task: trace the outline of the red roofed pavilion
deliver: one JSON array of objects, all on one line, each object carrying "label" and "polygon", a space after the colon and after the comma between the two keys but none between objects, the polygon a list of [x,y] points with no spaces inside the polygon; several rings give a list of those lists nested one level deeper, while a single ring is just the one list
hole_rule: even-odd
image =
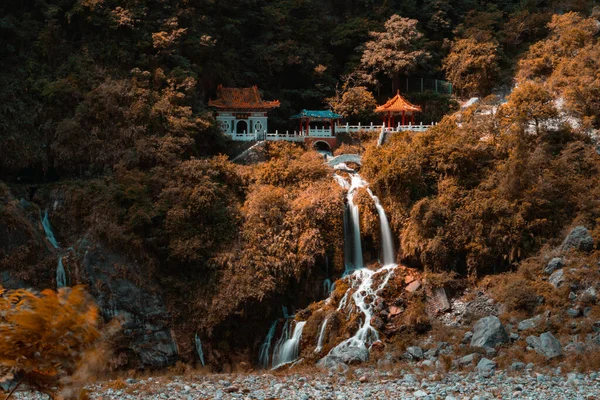
[{"label": "red roofed pavilion", "polygon": [[232,136],[249,135],[253,136],[257,133],[262,133],[267,131],[267,111],[280,106],[279,100],[271,101],[264,101],[256,85],[248,88],[227,88],[219,85],[217,89],[217,98],[209,101],[208,105],[217,109],[216,118],[222,130],[226,133]]},{"label": "red roofed pavilion", "polygon": [[375,111],[377,113],[383,113],[384,123],[387,123],[388,128],[394,127],[395,117],[397,115],[402,115],[402,125],[406,125],[407,121],[407,116],[411,116],[411,124],[414,124],[414,113],[422,111],[421,107],[413,104],[400,95],[399,90],[394,97],[390,99],[383,105],[377,107]]}]

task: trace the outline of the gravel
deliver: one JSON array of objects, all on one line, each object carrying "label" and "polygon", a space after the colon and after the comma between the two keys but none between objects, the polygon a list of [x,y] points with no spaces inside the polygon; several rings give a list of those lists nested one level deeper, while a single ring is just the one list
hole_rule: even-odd
[{"label": "gravel", "polygon": [[[134,383],[117,386],[111,381],[88,386],[91,399],[116,400],[146,399],[150,400],[237,399],[300,399],[304,400],[319,399],[487,399],[593,399],[600,391],[600,377],[599,373],[557,375],[551,370],[536,372],[528,370],[514,374],[499,371],[486,376],[476,372],[463,372],[436,374],[417,372],[408,374],[401,371],[385,372],[369,368],[359,368],[351,372],[340,374],[334,373],[273,375],[267,373],[263,374],[229,375],[220,374],[146,378],[138,380]],[[24,392],[16,394],[15,399],[46,399],[43,395]]]}]

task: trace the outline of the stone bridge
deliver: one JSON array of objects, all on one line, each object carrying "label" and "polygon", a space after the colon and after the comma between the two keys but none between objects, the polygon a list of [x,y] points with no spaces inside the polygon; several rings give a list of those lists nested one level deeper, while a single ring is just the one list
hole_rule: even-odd
[{"label": "stone bridge", "polygon": [[333,167],[338,164],[343,163],[350,163],[348,162],[359,164],[357,165],[362,165],[361,162],[361,156],[357,154],[343,154],[338,156],[334,157],[327,161],[327,164]]}]

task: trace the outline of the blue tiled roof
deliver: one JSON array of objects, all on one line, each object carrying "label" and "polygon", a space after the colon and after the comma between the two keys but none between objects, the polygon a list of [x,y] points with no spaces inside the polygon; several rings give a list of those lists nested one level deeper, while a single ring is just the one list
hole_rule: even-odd
[{"label": "blue tiled roof", "polygon": [[304,109],[299,113],[289,118],[294,119],[309,118],[320,119],[339,119],[343,118],[342,116],[329,110],[308,110]]}]

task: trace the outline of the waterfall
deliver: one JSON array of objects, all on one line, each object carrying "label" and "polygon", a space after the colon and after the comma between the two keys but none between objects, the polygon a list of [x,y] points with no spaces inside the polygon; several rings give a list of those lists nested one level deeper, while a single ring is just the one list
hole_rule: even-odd
[{"label": "waterfall", "polygon": [[361,239],[359,210],[358,206],[354,204],[353,199],[358,189],[366,186],[366,184],[357,173],[351,176],[351,186],[348,192],[347,198],[350,211],[350,219],[352,230],[353,263],[352,264],[353,269],[346,271],[349,272],[355,269],[359,269],[363,268],[362,244]]},{"label": "waterfall", "polygon": [[58,262],[58,264],[56,272],[56,277],[57,289],[62,288],[67,286],[67,279],[66,274],[62,260],[62,257],[59,257]]},{"label": "waterfall", "polygon": [[[369,194],[375,203],[380,221],[380,225],[382,240],[382,267],[375,271],[364,268],[362,256],[359,213],[358,207],[354,204],[353,199],[357,189],[369,185],[357,173],[350,174],[351,178],[347,196],[348,210],[344,217],[345,246],[344,251],[346,259],[346,278],[350,284],[348,289],[340,301],[337,311],[348,311],[348,319],[355,309],[362,314],[361,325],[357,332],[350,338],[340,343],[330,351],[328,355],[337,356],[347,348],[354,347],[369,349],[372,344],[379,339],[379,333],[371,324],[371,319],[375,313],[374,308],[379,292],[386,286],[396,267],[394,253],[392,234],[386,214],[377,197],[367,188]],[[335,179],[344,188],[348,187],[347,182],[342,178]],[[374,285],[376,275],[379,279],[382,275],[379,286]],[[325,328],[322,326],[319,341]],[[321,350],[318,343],[317,348]]]},{"label": "waterfall", "polygon": [[380,203],[378,197],[374,195],[370,188],[368,192],[372,198],[374,200],[380,221],[381,239],[382,241],[383,265],[389,265],[394,264],[395,259],[394,255],[394,251],[392,235],[388,220],[382,205]]},{"label": "waterfall", "polygon": [[317,347],[315,348],[314,352],[319,353],[322,349],[323,342],[327,324],[328,320],[328,318],[325,318],[324,322],[322,324],[319,335],[317,343]]},{"label": "waterfall", "polygon": [[[60,248],[54,234],[51,224],[50,224],[48,211],[46,210],[42,216],[40,216],[42,225],[47,239],[50,244],[56,249],[60,252]],[[57,289],[59,289],[67,286],[67,277],[65,269],[62,258],[59,254],[57,265],[56,274],[56,279]],[[71,247],[67,251],[74,249]]]},{"label": "waterfall", "polygon": [[46,236],[47,239],[54,248],[58,249],[59,247],[58,243],[56,239],[50,223],[49,218],[48,211],[46,210],[44,214],[41,218],[42,225],[45,232]]},{"label": "waterfall", "polygon": [[279,320],[278,319],[273,322],[270,328],[264,342],[261,346],[259,357],[259,363],[264,369],[268,368],[269,364],[269,353],[271,345],[272,340],[274,336],[276,329]]},{"label": "waterfall", "polygon": [[203,350],[201,341],[197,332],[195,335],[195,345],[197,353],[199,357],[201,363],[204,368],[205,364],[205,363]]},{"label": "waterfall", "polygon": [[[300,321],[296,323],[292,336],[290,338],[288,329],[288,339],[275,348],[273,356],[273,370],[285,364],[292,362],[297,359],[299,352],[299,346],[303,328],[307,321]],[[284,336],[282,335],[281,341]]]}]

